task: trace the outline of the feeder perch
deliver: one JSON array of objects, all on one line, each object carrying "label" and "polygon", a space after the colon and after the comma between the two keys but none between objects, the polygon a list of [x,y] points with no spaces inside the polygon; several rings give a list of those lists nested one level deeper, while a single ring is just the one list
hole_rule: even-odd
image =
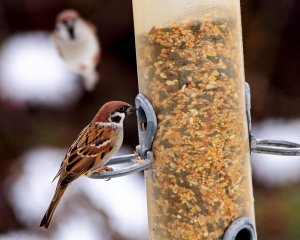
[{"label": "feeder perch", "polygon": [[[138,122],[139,144],[136,148],[136,153],[134,154],[125,155],[111,158],[105,166],[127,163],[131,164],[129,166],[119,170],[115,170],[110,172],[99,173],[95,173],[90,176],[90,178],[99,179],[108,179],[127,175],[147,169],[153,161],[153,154],[151,151],[152,142],[154,138],[156,132],[157,124],[156,116],[151,104],[141,93],[136,98],[135,104],[136,103]],[[142,158],[142,162],[137,161],[138,158]]]},{"label": "feeder perch", "polygon": [[255,139],[252,133],[251,116],[251,93],[249,84],[245,82],[246,105],[246,112],[248,124],[248,128],[249,134],[250,139],[249,139],[251,151],[256,153],[267,154],[277,155],[288,156],[300,156],[300,144],[288,141],[282,140],[260,139]]}]

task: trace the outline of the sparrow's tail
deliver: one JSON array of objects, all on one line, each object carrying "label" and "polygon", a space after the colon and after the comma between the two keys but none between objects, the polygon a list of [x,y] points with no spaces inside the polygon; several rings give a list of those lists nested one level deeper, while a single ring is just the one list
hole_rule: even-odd
[{"label": "sparrow's tail", "polygon": [[87,91],[89,91],[89,92],[94,90],[95,86],[99,79],[99,76],[97,72],[95,71],[97,70],[92,70],[94,71],[90,71],[84,74],[83,75],[84,80],[83,78],[83,80],[84,86]]},{"label": "sparrow's tail", "polygon": [[40,227],[45,227],[43,228],[48,229],[49,226],[53,216],[55,210],[60,200],[64,193],[67,188],[67,187],[62,188],[62,187],[58,185],[54,196],[43,218],[40,224]]}]

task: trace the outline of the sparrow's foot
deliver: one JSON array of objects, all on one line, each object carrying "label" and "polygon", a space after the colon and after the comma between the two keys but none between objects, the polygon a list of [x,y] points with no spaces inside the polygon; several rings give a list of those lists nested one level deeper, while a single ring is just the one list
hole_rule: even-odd
[{"label": "sparrow's foot", "polygon": [[100,168],[98,171],[99,174],[103,174],[101,173],[113,171],[113,168],[105,166],[105,167]]}]

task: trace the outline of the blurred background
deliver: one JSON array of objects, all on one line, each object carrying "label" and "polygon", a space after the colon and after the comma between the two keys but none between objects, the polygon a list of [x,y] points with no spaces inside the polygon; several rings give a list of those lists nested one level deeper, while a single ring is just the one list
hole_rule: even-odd
[{"label": "blurred background", "polygon": [[[118,179],[107,181],[94,180],[83,178],[75,182],[63,198],[49,231],[39,229],[39,223],[52,197],[56,183],[50,184],[67,149],[79,132],[92,118],[101,105],[110,100],[121,100],[133,103],[138,92],[135,56],[133,21],[131,0],[63,0],[59,1],[15,0],[1,0],[0,11],[0,178],[0,240],[23,239],[66,239],[147,240],[147,224],[146,201],[143,177],[142,173]],[[300,2],[295,0],[242,0],[242,14],[246,78],[252,88],[252,116],[254,123],[254,135],[258,138],[270,138],[283,139],[300,142],[300,80]],[[253,178],[258,238],[265,240],[295,240],[300,238],[300,157],[279,157],[252,154]],[[94,92],[86,93],[82,86],[81,77],[72,72],[59,58],[49,37],[54,25],[56,14],[65,8],[73,8],[96,25],[102,48],[101,62],[99,68],[101,79]],[[137,143],[136,121],[134,117],[125,122],[125,146],[120,153],[131,153]]]}]

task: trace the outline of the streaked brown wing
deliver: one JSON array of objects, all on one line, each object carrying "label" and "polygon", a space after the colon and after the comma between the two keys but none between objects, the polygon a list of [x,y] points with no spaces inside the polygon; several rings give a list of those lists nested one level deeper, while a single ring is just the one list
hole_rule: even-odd
[{"label": "streaked brown wing", "polygon": [[68,184],[82,175],[86,173],[94,167],[99,165],[101,161],[110,150],[111,152],[111,147],[114,143],[115,139],[114,134],[114,129],[108,126],[100,126],[95,123],[91,123],[80,133],[77,139],[74,143],[70,148],[64,160],[61,168],[59,172],[61,176],[60,180],[61,182],[61,186]]}]

